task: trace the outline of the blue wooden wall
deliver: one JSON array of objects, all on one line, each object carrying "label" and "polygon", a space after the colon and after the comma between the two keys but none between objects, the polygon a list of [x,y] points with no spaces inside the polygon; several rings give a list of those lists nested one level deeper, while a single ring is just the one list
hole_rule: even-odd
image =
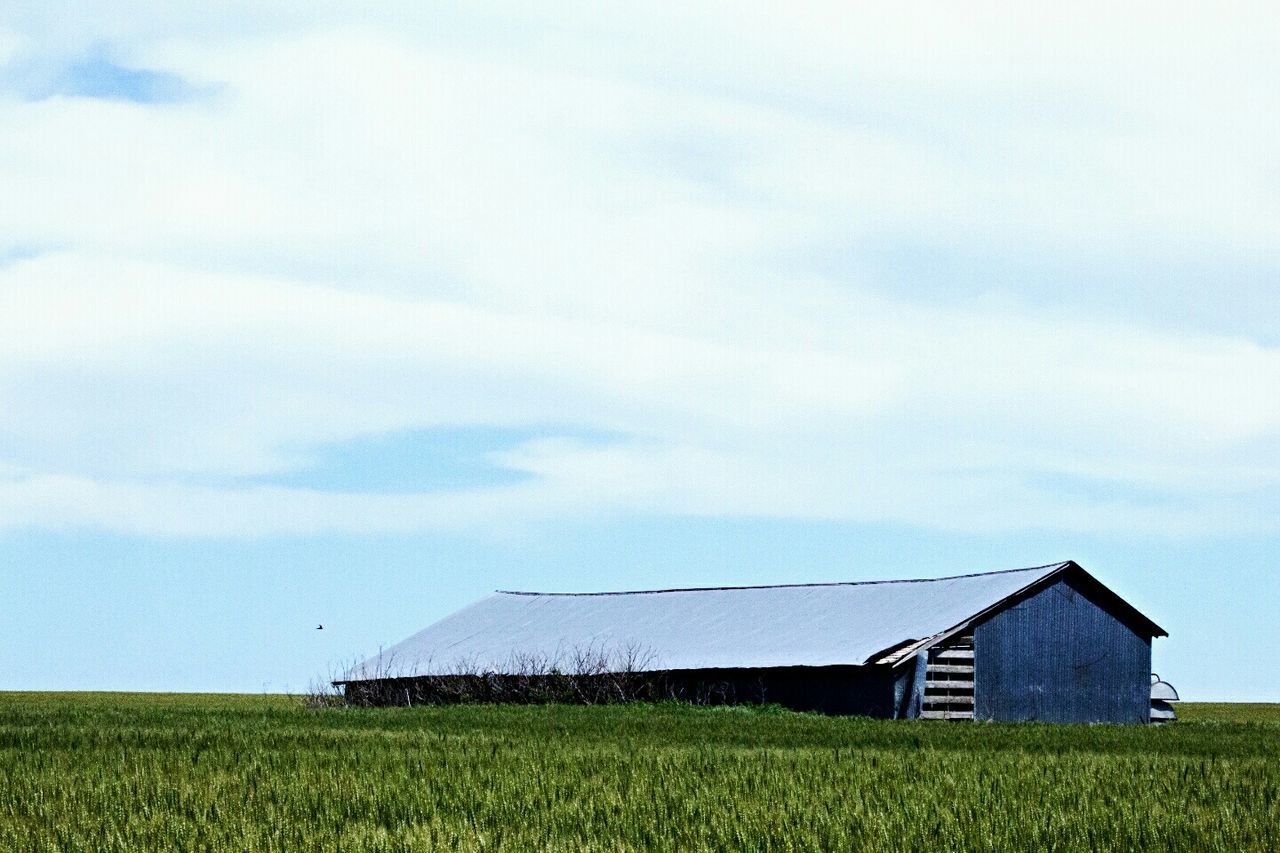
[{"label": "blue wooden wall", "polygon": [[994,615],[975,628],[975,716],[976,720],[1139,723],[1148,721],[1150,702],[1151,637],[1142,635],[1090,598],[1087,585],[1068,577]]}]

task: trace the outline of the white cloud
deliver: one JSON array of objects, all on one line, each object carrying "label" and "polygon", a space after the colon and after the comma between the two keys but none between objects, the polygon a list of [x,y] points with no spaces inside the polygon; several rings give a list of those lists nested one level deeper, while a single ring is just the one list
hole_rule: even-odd
[{"label": "white cloud", "polygon": [[[1266,254],[1280,233],[1276,92],[1261,83],[1276,68],[1247,18],[1112,20],[1088,8],[1060,20],[934,8],[926,18],[780,11],[764,4],[731,14],[657,12],[643,23],[599,13],[573,30],[509,8],[505,33],[489,18],[453,15],[434,28],[367,20],[361,27],[245,25],[235,38],[196,35],[181,14],[116,25],[124,57],[212,87],[207,97],[158,107],[70,97],[0,104],[0,232],[15,243],[57,250],[0,267],[0,465],[0,526],[85,525],[147,533],[232,535],[327,530],[413,530],[598,512],[733,514],[884,520],[960,529],[1048,528],[1185,532],[1273,529],[1280,472],[1280,349],[1241,333],[1193,334],[1148,323],[1141,308],[1112,318],[1030,301],[916,299],[861,273],[822,278],[802,259],[826,247],[896,239],[1024,253],[1155,251],[1209,260]],[[305,464],[318,444],[433,425],[558,425],[619,435],[607,445],[551,440],[520,446],[494,461],[535,476],[519,486],[424,495],[339,494],[241,483]],[[31,20],[32,38],[74,53],[84,36]]]}]

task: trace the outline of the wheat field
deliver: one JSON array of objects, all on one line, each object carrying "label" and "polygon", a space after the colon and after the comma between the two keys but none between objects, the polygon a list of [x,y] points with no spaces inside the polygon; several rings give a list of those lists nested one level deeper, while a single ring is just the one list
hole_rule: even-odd
[{"label": "wheat field", "polygon": [[89,851],[188,850],[700,850],[1274,850],[1280,837],[1280,706],[1184,705],[1182,722],[1166,727],[996,725],[830,718],[775,709],[698,708],[678,705],[572,706],[480,706],[382,709],[308,709],[296,698],[273,696],[2,693],[0,697],[0,835],[14,850]]}]

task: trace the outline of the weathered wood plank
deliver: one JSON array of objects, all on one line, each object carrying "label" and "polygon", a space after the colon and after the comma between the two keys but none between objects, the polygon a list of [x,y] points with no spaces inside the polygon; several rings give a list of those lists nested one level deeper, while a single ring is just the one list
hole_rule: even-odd
[{"label": "weathered wood plank", "polygon": [[965,720],[971,721],[973,718],[973,712],[932,710],[923,710],[921,713],[921,719],[948,720],[960,721]]},{"label": "weathered wood plank", "polygon": [[934,680],[926,680],[926,689],[957,690],[967,690],[972,691],[975,683],[971,680],[940,681]]},{"label": "weathered wood plank", "polygon": [[973,665],[943,664],[938,664],[930,663],[927,670],[931,673],[973,674],[974,669]]}]

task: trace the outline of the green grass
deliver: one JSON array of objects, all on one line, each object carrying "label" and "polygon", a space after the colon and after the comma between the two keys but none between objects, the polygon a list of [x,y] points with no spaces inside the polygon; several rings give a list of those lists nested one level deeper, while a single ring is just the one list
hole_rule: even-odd
[{"label": "green grass", "polygon": [[1280,725],[1280,704],[1248,703],[1180,703],[1176,708],[1180,719],[1186,722],[1203,723],[1258,723]]},{"label": "green grass", "polygon": [[1183,705],[1184,722],[1165,727],[956,724],[827,718],[772,710],[702,709],[681,706],[577,707],[472,707],[308,711],[285,697],[12,693],[0,697],[0,846],[19,850],[369,850],[486,849],[1077,850],[1271,850],[1280,838],[1280,706]]}]

